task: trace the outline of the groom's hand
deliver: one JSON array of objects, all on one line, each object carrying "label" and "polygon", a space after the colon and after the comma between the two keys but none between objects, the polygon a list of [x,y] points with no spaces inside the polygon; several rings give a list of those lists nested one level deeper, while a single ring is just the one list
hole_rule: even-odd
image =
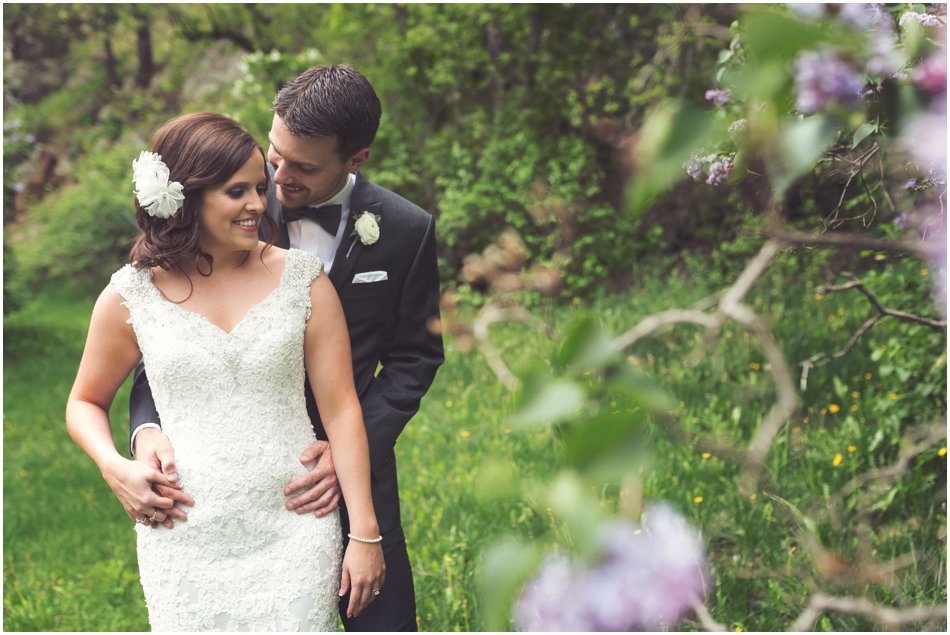
[{"label": "groom's hand", "polygon": [[[171,499],[177,503],[194,506],[194,500],[182,490],[182,486],[178,478],[173,449],[167,437],[161,430],[154,428],[146,428],[139,431],[135,437],[135,460],[142,462],[162,472],[168,481],[174,485],[170,487],[159,483],[152,483],[152,488],[158,495]],[[187,521],[187,514],[176,505],[167,510],[167,516],[161,524],[170,529],[175,525],[173,519]],[[152,527],[157,527],[159,523],[155,522]]]},{"label": "groom's hand", "polygon": [[306,474],[291,481],[284,487],[283,494],[287,496],[297,495],[285,504],[286,509],[302,514],[313,512],[315,516],[322,517],[336,509],[340,499],[341,493],[337,479],[328,442],[317,440],[302,453],[299,461],[306,466],[315,461],[316,463]]}]

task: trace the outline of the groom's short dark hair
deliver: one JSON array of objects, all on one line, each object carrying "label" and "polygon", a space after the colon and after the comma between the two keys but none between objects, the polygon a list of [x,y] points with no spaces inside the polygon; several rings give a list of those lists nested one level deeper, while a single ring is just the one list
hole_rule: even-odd
[{"label": "groom's short dark hair", "polygon": [[283,87],[278,93],[273,103],[274,111],[292,134],[311,137],[337,136],[337,152],[346,160],[358,151],[371,145],[378,129],[381,113],[381,104],[371,84],[360,72],[345,64],[323,67],[315,67],[308,70]]}]

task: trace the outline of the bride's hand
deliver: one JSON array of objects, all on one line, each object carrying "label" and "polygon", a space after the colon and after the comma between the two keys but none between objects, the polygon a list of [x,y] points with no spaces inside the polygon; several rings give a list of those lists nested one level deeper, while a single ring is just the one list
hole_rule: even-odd
[{"label": "bride's hand", "polygon": [[161,496],[153,490],[153,484],[163,485],[167,487],[175,487],[161,472],[141,462],[119,457],[108,464],[102,472],[103,477],[123,506],[130,518],[134,521],[144,517],[153,518],[155,523],[164,523],[168,518],[169,510],[174,507],[175,501],[170,498]]},{"label": "bride's hand", "polygon": [[[145,428],[139,430],[135,438],[135,459],[163,473],[168,482],[168,486],[160,482],[153,482],[153,488],[158,495],[184,505],[194,506],[194,500],[182,489],[182,485],[178,477],[173,448],[169,439],[161,430],[153,428]],[[187,521],[187,514],[178,507],[171,507],[167,512],[167,516],[161,524],[170,529],[174,527],[173,520]],[[156,522],[150,525],[154,528],[160,523]]]},{"label": "bride's hand", "polygon": [[342,598],[349,591],[350,596],[347,612],[347,617],[355,617],[360,613],[373,601],[385,582],[385,567],[382,548],[380,543],[371,544],[350,540],[343,559],[341,587],[339,594]]}]

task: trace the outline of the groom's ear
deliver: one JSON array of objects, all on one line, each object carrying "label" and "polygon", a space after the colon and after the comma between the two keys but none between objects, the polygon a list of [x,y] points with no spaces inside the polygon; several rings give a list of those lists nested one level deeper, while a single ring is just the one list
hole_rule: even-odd
[{"label": "groom's ear", "polygon": [[360,150],[351,156],[347,163],[348,171],[354,173],[365,164],[369,157],[370,153],[370,149],[368,147]]}]

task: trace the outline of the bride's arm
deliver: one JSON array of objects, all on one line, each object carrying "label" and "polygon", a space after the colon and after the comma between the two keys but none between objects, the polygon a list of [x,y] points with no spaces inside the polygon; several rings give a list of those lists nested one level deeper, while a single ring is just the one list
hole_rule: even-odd
[{"label": "bride's arm", "polygon": [[[68,399],[66,410],[67,429],[74,440],[97,464],[103,476],[132,519],[153,515],[157,508],[167,509],[174,505],[174,501],[159,496],[150,489],[153,482],[169,484],[160,472],[140,463],[126,459],[115,449],[110,426],[108,412],[116,392],[141,357],[131,326],[127,322],[129,313],[122,304],[123,298],[109,285],[100,295],[93,311],[84,351],[76,378]],[[159,512],[155,521],[165,520],[165,512]]]},{"label": "bride's arm", "polygon": [[[329,279],[321,274],[311,285],[310,297],[313,310],[305,331],[305,363],[309,379],[330,445],[333,463],[346,505],[352,536],[373,540],[380,535],[371,496],[368,444],[360,406],[354,385],[349,340],[342,307]],[[381,588],[384,578],[384,567],[381,545],[351,540],[344,558],[341,594],[351,591],[348,615],[356,615],[374,598],[373,590]]]}]

